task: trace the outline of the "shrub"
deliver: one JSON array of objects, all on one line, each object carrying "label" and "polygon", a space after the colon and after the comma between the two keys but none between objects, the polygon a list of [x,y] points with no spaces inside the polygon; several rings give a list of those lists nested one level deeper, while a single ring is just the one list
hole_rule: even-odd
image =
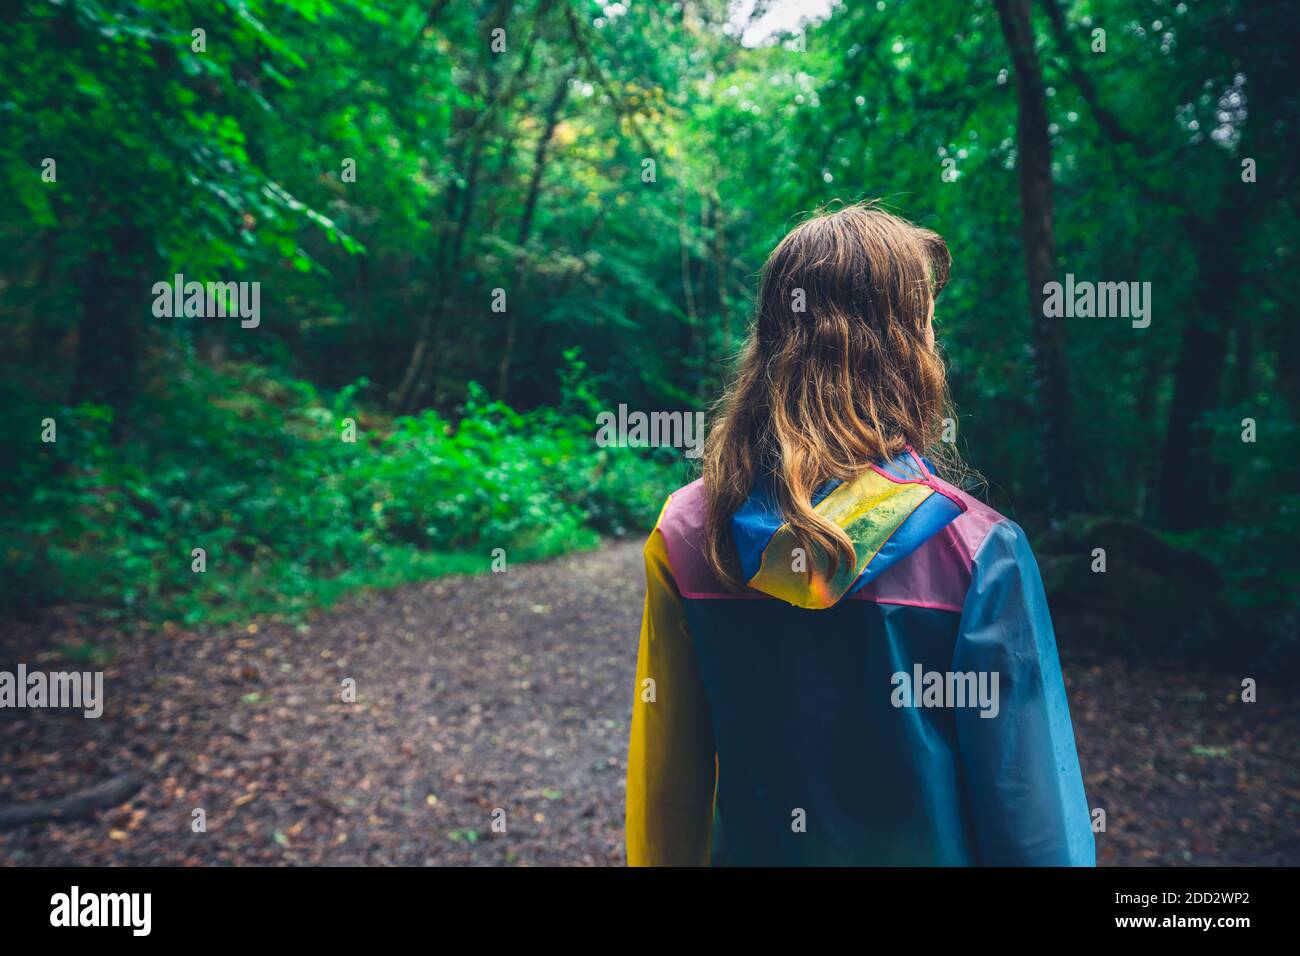
[{"label": "shrub", "polygon": [[[21,422],[56,418],[58,442],[42,445],[26,433],[6,435],[5,457],[15,462],[16,481],[4,488],[0,548],[9,569],[0,599],[10,611],[61,602],[93,605],[106,614],[216,622],[267,611],[295,614],[358,586],[385,585],[446,572],[489,568],[493,548],[504,548],[512,562],[595,546],[600,533],[647,532],[666,494],[686,474],[678,453],[595,447],[595,400],[573,355],[562,408],[517,412],[473,387],[456,422],[433,411],[391,420],[362,407],[363,380],[329,397],[312,386],[252,365],[209,367],[189,360],[161,359],[131,416],[128,440],[117,446],[110,439],[111,416],[104,407],[85,405],[48,411],[22,395],[6,395]],[[191,570],[193,548],[206,551],[206,574]],[[355,443],[341,440],[347,418],[355,422]]]}]

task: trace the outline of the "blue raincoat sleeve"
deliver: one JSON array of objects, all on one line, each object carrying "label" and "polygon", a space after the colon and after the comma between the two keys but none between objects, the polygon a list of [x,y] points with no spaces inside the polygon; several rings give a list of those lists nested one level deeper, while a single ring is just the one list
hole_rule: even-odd
[{"label": "blue raincoat sleeve", "polygon": [[956,713],[965,792],[976,836],[979,865],[1095,866],[1095,846],[1053,629],[1039,570],[1023,531],[1012,522],[1000,522],[991,529],[975,555],[954,656],[953,671],[983,673],[997,690],[997,708],[960,707]]}]

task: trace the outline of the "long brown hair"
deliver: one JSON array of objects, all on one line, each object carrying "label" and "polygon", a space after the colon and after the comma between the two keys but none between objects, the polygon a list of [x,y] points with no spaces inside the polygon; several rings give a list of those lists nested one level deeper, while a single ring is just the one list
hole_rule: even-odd
[{"label": "long brown hair", "polygon": [[703,477],[708,508],[705,557],[718,578],[734,591],[744,589],[729,522],[759,479],[770,480],[782,517],[805,549],[827,565],[855,560],[853,546],[845,532],[813,511],[812,493],[828,479],[852,480],[877,460],[894,457],[909,445],[920,451],[936,445],[948,407],[945,367],[927,330],[932,303],[948,280],[951,259],[943,238],[865,202],[814,216],[788,233],[768,258],[762,273],[757,310],[735,377],[718,404],[704,450]]}]

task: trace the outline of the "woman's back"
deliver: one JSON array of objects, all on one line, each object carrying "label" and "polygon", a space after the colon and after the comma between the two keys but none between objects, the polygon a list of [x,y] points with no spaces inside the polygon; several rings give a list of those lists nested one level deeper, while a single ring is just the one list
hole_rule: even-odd
[{"label": "woman's back", "polygon": [[[755,569],[752,595],[723,592],[700,555],[703,497],[700,481],[673,493],[646,548],[648,578],[669,591],[651,596],[660,613],[643,652],[644,676],[655,676],[656,701],[638,704],[642,737],[633,737],[634,767],[661,777],[685,801],[665,812],[671,817],[711,817],[679,832],[696,844],[675,846],[674,821],[656,838],[642,799],[656,784],[635,776],[629,779],[629,832],[648,832],[643,846],[628,845],[633,862],[704,862],[700,833],[712,822],[708,860],[715,865],[965,865],[981,863],[1090,864],[1093,844],[1056,653],[1036,571],[1020,528],[907,458],[825,493],[817,507],[854,515],[848,524],[866,562],[847,588],[827,579],[780,573],[799,559],[780,532],[780,521],[760,495],[735,520],[742,564]],[[690,785],[691,753],[716,752],[716,800],[707,782]],[[675,733],[653,733],[654,725],[675,728]]]},{"label": "woman's back", "polygon": [[[860,354],[922,331],[899,319],[909,299],[843,291],[889,285],[892,259],[923,248],[900,220],[854,206],[851,223],[817,219],[804,242],[783,242],[766,271],[759,323],[706,455],[705,477],[671,494],[646,545],[647,598],[638,661],[628,773],[627,834],[630,864],[805,865],[1093,864],[1094,845],[1059,663],[1041,581],[1024,534],[1014,523],[940,478],[907,442],[925,436],[939,404],[916,396],[933,390],[930,346],[908,340],[892,356]],[[809,408],[807,379],[833,389],[837,370],[862,375],[864,362],[891,382],[885,398],[866,387]],[[808,318],[782,314],[787,290],[819,286]],[[836,458],[874,444],[881,452],[852,468]],[[890,404],[920,412],[900,424],[878,410]],[[826,276],[826,262],[867,277]],[[846,472],[811,486],[807,475]],[[784,403],[797,411],[782,420],[772,409]]]}]

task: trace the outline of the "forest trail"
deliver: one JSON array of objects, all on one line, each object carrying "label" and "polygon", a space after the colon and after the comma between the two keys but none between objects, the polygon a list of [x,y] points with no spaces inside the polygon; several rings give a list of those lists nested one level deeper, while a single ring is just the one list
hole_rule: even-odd
[{"label": "forest trail", "polygon": [[[625,757],[644,578],[640,542],[618,542],[592,552],[470,577],[447,577],[400,589],[362,594],[312,619],[307,629],[275,623],[205,635],[177,632],[125,653],[106,671],[104,716],[90,721],[65,711],[7,712],[0,752],[0,806],[33,797],[57,797],[134,768],[146,782],[130,803],[89,820],[0,831],[0,862],[55,864],[621,864]],[[205,809],[206,833],[191,832],[194,808]],[[356,703],[341,700],[346,678],[356,680]],[[505,810],[505,834],[491,830],[495,809]]]},{"label": "forest trail", "polygon": [[[67,796],[133,771],[143,782],[130,801],[83,820],[31,824],[0,832],[0,864],[209,864],[608,865],[622,863],[623,776],[643,581],[639,540],[542,563],[513,565],[504,573],[442,578],[418,585],[357,596],[301,625],[267,623],[203,634],[176,630],[110,640],[124,649],[106,670],[104,715],[96,721],[56,710],[0,711],[0,806]],[[1112,661],[1085,663],[1065,655],[1065,668],[1090,803],[1107,809],[1108,831],[1097,840],[1101,863],[1300,863],[1291,822],[1297,806],[1296,701],[1234,705],[1235,680]],[[50,670],[77,666],[46,654],[62,640],[53,621],[3,626],[0,663],[37,660]],[[356,681],[356,702],[341,700],[348,678]],[[195,808],[204,810],[206,832],[192,830]],[[505,810],[505,834],[491,829],[497,809]]]}]

